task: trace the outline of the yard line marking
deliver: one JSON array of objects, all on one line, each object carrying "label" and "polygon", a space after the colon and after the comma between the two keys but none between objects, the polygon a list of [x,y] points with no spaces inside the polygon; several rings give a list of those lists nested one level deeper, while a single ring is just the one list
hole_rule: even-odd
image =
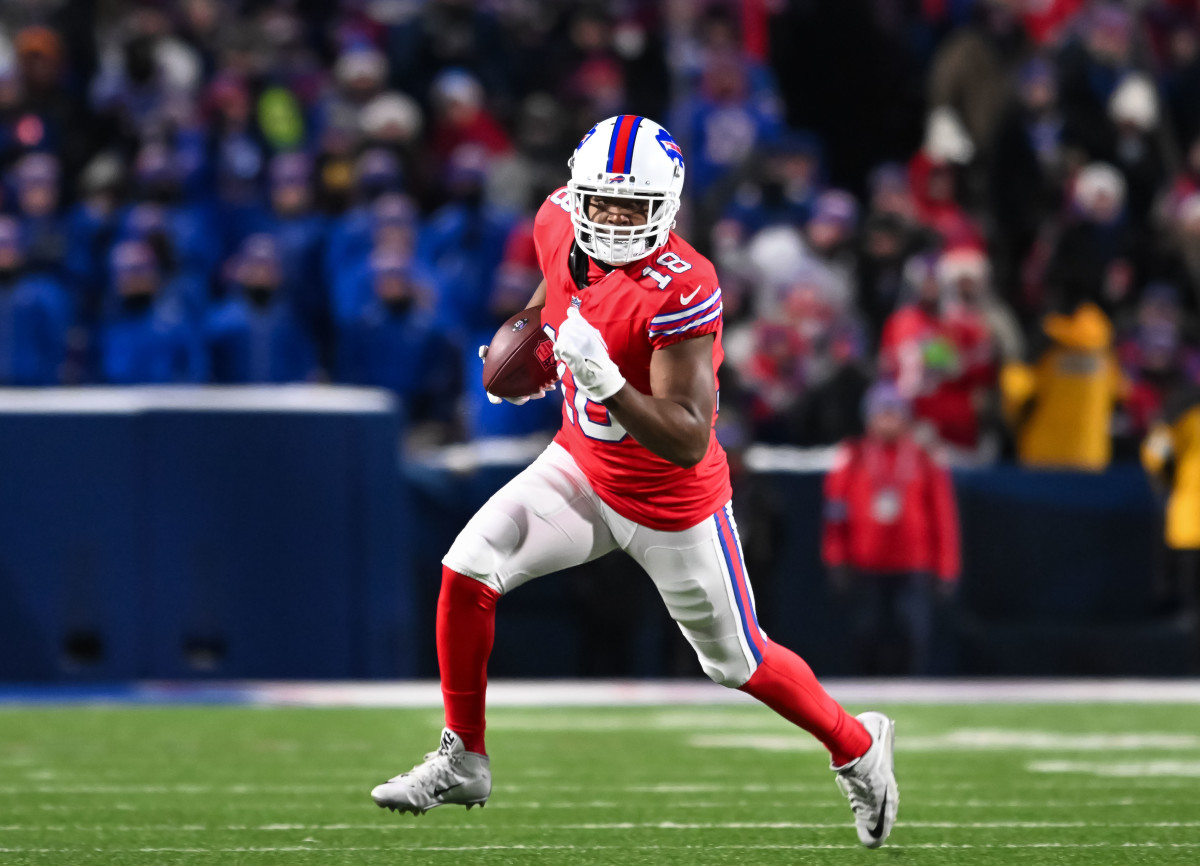
[{"label": "yard line marking", "polygon": [[[773,785],[713,786],[595,786],[590,789],[628,793],[707,793],[778,794],[829,791],[831,796],[817,800],[758,801],[748,800],[709,800],[661,802],[658,807],[666,809],[699,809],[740,807],[802,809],[844,809],[845,805],[828,786]],[[279,793],[361,793],[362,786],[319,787],[313,786],[187,786],[177,787],[158,785],[130,787],[106,786],[80,786],[69,788],[51,788],[36,786],[0,790],[2,795],[99,793],[112,794],[151,794],[174,793],[196,795]],[[1164,800],[1157,797],[1125,797],[1106,799],[1013,799],[917,800],[922,806],[940,808],[1041,808],[1120,807],[1140,805],[1169,806],[1200,806],[1200,798]],[[628,802],[597,800],[573,802],[559,800],[552,802],[530,801],[488,803],[492,809],[543,809],[580,810],[600,808],[627,808]],[[124,803],[90,804],[88,808],[135,812],[148,808]],[[78,806],[38,804],[39,811],[74,811]],[[537,786],[497,786],[495,794],[515,793],[518,789],[537,790]],[[281,803],[272,805],[272,809],[313,809],[312,804]]]},{"label": "yard line marking", "polygon": [[[762,851],[771,850],[794,851],[839,850],[862,850],[858,844],[799,844],[650,845],[531,845],[527,844],[451,846],[408,846],[407,852],[467,852],[493,850],[533,851],[566,850],[594,851],[601,850],[637,851],[644,850],[727,850]],[[1029,843],[917,843],[887,845],[890,850],[983,850],[1054,849],[1059,850],[1096,849],[1200,849],[1200,842],[1102,842],[1079,843],[1061,842]],[[393,846],[367,846],[335,847],[315,845],[210,848],[192,847],[90,848],[89,852],[113,853],[243,854],[306,853],[397,852]],[[79,848],[40,848],[0,847],[0,853],[78,853]]]},{"label": "yard line marking", "polygon": [[[1104,800],[1010,800],[988,801],[977,800],[917,801],[922,806],[936,808],[970,808],[974,809],[1007,808],[1029,808],[1074,809],[1082,807],[1101,808],[1143,805],[1166,806],[1200,806],[1200,798],[1185,800],[1163,800],[1156,798],[1140,799],[1126,797]],[[820,809],[824,808],[842,810],[846,804],[834,798],[817,801],[752,801],[746,800],[678,801],[659,804],[657,808],[677,810],[743,808]],[[488,802],[491,809],[521,809],[534,810],[543,809],[580,810],[629,807],[629,802],[593,801],[574,803],[557,801],[544,803],[539,801],[509,802]]]},{"label": "yard line marking", "polygon": [[246,784],[224,785],[166,784],[105,784],[69,786],[32,784],[24,786],[0,786],[0,795],[57,794],[173,794],[194,795],[229,794],[248,795],[269,793],[286,794],[315,794],[345,792],[362,792],[363,785],[252,785]]},{"label": "yard line marking", "polygon": [[[750,829],[758,830],[833,829],[842,829],[847,826],[846,822],[710,822],[706,823],[660,822],[614,822],[601,823],[515,825],[512,829],[578,830],[622,830],[645,829],[668,830],[727,830]],[[933,822],[903,821],[900,826],[921,829],[1057,829],[1103,827],[1136,828],[1191,828],[1200,827],[1200,822],[1139,822],[1117,823],[1092,822]]]},{"label": "yard line marking", "polygon": [[1028,763],[1025,768],[1030,772],[1064,774],[1071,773],[1079,773],[1097,776],[1119,777],[1136,776],[1200,777],[1200,761],[1162,761],[1125,762],[1045,761]]},{"label": "yard line marking", "polygon": [[[983,751],[1043,751],[1064,752],[1077,751],[1108,752],[1158,749],[1175,751],[1200,749],[1200,736],[1174,733],[1138,733],[1134,732],[1073,734],[1013,729],[959,729],[940,734],[904,736],[901,743],[904,752]],[[824,747],[818,742],[801,734],[768,735],[743,733],[699,733],[688,738],[688,745],[699,748],[738,748],[777,752],[797,752],[819,751]]]},{"label": "yard line marking", "polygon": [[[597,831],[646,829],[655,830],[754,830],[845,829],[846,821],[826,822],[779,821],[775,822],[664,822],[602,822],[551,824],[512,824],[501,826],[481,824],[437,825],[422,823],[382,823],[378,822],[309,824],[295,823],[208,825],[199,824],[95,825],[0,825],[0,832],[331,832],[337,831],[436,832],[533,830],[552,831]],[[986,821],[980,822],[904,821],[902,826],[912,829],[1067,829],[1075,828],[1176,829],[1200,828],[1200,821],[1102,822],[1074,821]]]},{"label": "yard line marking", "polygon": [[[82,784],[70,786],[33,783],[22,785],[0,785],[0,795],[59,794],[157,794],[220,795],[361,793],[365,787],[369,790],[371,774],[364,771],[362,784],[299,784],[277,785],[242,784],[127,783]],[[498,783],[494,789],[498,793],[549,791],[564,793],[605,792],[657,794],[662,793],[797,793],[834,791],[827,783],[754,784],[694,783],[689,782],[622,785],[603,785],[543,784],[531,782],[510,784]],[[1192,789],[1196,786],[1182,774],[1177,778],[1125,778],[1120,771],[1107,776],[1095,776],[1071,784],[1071,790],[1102,792],[1132,788],[1163,789]],[[1144,763],[1111,765],[1103,762],[1048,762],[1031,763],[1026,767],[1032,772],[1048,773],[1067,772],[1090,772],[1092,767],[1115,766],[1150,775]],[[931,791],[994,789],[996,784],[968,781],[942,783],[934,780],[908,780],[906,791],[923,790]],[[1021,790],[1061,790],[1064,781],[1034,779],[1020,784]],[[1160,762],[1150,762],[1161,769],[1182,766],[1189,771],[1200,762]],[[89,804],[89,808],[113,808],[112,804]],[[1066,765],[1073,769],[1057,769]],[[295,804],[278,804],[286,807]],[[41,808],[65,808],[45,806]]]}]

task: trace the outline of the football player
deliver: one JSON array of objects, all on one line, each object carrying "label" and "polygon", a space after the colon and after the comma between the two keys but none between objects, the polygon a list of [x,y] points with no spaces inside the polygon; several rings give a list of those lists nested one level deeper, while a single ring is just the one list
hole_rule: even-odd
[{"label": "football player", "polygon": [[805,662],[760,629],[730,501],[731,491],[726,455],[713,434],[722,350],[722,293],[712,264],[672,231],[684,181],[684,159],[668,130],[646,118],[624,114],[594,125],[575,148],[568,185],[549,196],[536,215],[534,244],[544,277],[529,306],[544,304],[541,321],[554,342],[564,396],[562,428],[544,453],[489,500],[464,528],[445,556],[437,616],[437,644],[446,723],[438,749],[412,770],[374,788],[371,796],[380,806],[419,814],[444,804],[483,805],[491,793],[491,778],[484,740],[486,665],[493,644],[495,608],[499,598],[529,580],[622,549],[646,570],[708,676],[721,685],[745,691],[820,740],[830,751],[838,785],[850,800],[860,841],[869,848],[882,845],[897,818],[898,794],[893,768],[893,721],[878,712],[851,716],[827,694]]}]

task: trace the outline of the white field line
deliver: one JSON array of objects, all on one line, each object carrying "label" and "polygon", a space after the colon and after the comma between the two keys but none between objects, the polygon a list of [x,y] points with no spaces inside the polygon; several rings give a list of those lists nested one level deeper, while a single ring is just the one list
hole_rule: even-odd
[{"label": "white field line", "polygon": [[[379,832],[456,832],[469,831],[502,832],[517,830],[562,831],[661,830],[778,830],[846,829],[847,821],[827,822],[671,822],[667,821],[548,824],[516,824],[497,826],[478,824],[435,825],[423,822],[388,823],[366,823],[230,825],[175,824],[121,825],[0,825],[0,832],[304,832],[362,831]],[[902,827],[913,829],[1078,829],[1086,828],[1173,829],[1200,828],[1200,821],[1180,822],[989,821],[980,822],[902,821]]]},{"label": "white field line", "polygon": [[1158,760],[1154,761],[1120,762],[1048,761],[1033,762],[1026,765],[1026,771],[1038,773],[1069,774],[1074,773],[1106,777],[1175,777],[1200,778],[1200,761],[1177,761]]},{"label": "white field line", "polygon": [[[503,798],[520,793],[599,793],[668,795],[657,804],[664,808],[718,808],[733,805],[777,806],[795,808],[844,807],[831,785],[795,784],[674,784],[617,786],[607,785],[517,785],[496,786],[492,806],[498,808],[584,808],[627,807],[630,803],[600,800],[577,802],[505,802]],[[177,795],[192,796],[259,795],[362,794],[370,785],[201,785],[183,784],[117,785],[60,785],[0,786],[0,795],[19,796],[40,795]],[[1160,794],[1165,788],[1186,794],[1196,787],[1191,783],[1148,784],[1149,780],[1141,779],[1131,787],[1145,788],[1153,796],[1139,797],[1124,796],[1105,799],[968,799],[921,801],[923,805],[974,808],[1113,806],[1144,804],[1179,805],[1200,805],[1200,790],[1195,799],[1164,801]],[[830,796],[814,802],[791,800],[785,803],[765,803],[754,801],[672,801],[669,795],[688,794],[825,794]],[[1081,785],[1070,786],[1075,793],[1089,791],[1100,794],[1121,791],[1127,787]],[[146,807],[118,803],[105,804],[88,804],[87,808],[105,807],[130,811]],[[930,784],[928,792],[940,792],[960,786]],[[310,809],[313,804],[272,804],[272,808],[290,805]],[[986,789],[987,785],[968,785],[963,790]],[[914,783],[907,790],[921,790],[923,786]],[[1044,786],[1043,790],[1058,790],[1060,786]]]},{"label": "white field line", "polygon": [[[1037,809],[1122,808],[1134,806],[1175,807],[1200,807],[1200,797],[1189,800],[1165,800],[1159,797],[1141,799],[1126,797],[1106,800],[1014,800],[1002,801],[954,800],[920,801],[921,806],[931,808],[962,809]],[[662,811],[728,810],[734,808],[752,808],[758,810],[784,810],[789,813],[826,809],[841,813],[847,805],[834,793],[829,798],[819,801],[790,800],[786,801],[738,800],[703,801],[680,800],[655,804],[655,808]],[[569,802],[509,801],[493,799],[486,808],[490,810],[538,811],[542,810],[592,812],[599,810],[625,810],[631,807],[630,802],[596,800]],[[270,812],[328,812],[322,804],[281,802],[270,804]],[[88,812],[116,811],[130,813],[142,813],[154,808],[149,806],[139,808],[129,804],[88,803]],[[41,812],[78,813],[78,804],[38,804],[35,810]],[[10,814],[19,811],[19,807],[9,807]]]},{"label": "white field line", "polygon": [[38,794],[59,795],[63,794],[108,795],[214,795],[305,794],[318,794],[363,792],[363,785],[245,785],[137,784],[83,784],[71,786],[31,784],[24,786],[0,786],[0,795],[18,795]]},{"label": "white field line", "polygon": [[[842,703],[940,704],[1023,703],[1167,703],[1200,704],[1200,680],[1065,679],[1061,680],[988,679],[984,680],[878,680],[830,679],[823,684]],[[258,682],[190,683],[146,682],[136,689],[137,700],[175,702],[207,696],[269,705],[440,708],[443,700],[436,681],[374,682]],[[753,699],[738,690],[723,689],[706,680],[680,680],[544,681],[498,680],[489,683],[488,702],[490,707],[606,706],[619,707],[678,705],[753,705]],[[88,702],[66,695],[64,703]],[[113,703],[113,699],[98,698],[90,702]],[[22,703],[18,695],[12,703]]]},{"label": "white field line", "polygon": [[[528,851],[546,851],[559,850],[582,851],[614,850],[625,851],[711,851],[715,850],[746,851],[782,850],[786,851],[863,850],[859,844],[808,844],[645,845],[495,845],[462,846],[408,846],[403,852],[469,852],[495,850]],[[885,847],[892,850],[1045,849],[1200,849],[1200,842],[1142,841],[1138,842],[1044,843],[992,843],[970,844],[938,843],[890,844]],[[315,844],[294,846],[268,846],[207,848],[193,847],[89,848],[89,852],[133,854],[238,854],[387,852],[394,855],[400,853],[392,846],[369,846],[333,847]],[[41,854],[54,853],[63,854],[78,853],[80,848],[40,848],[0,847],[0,853]]]},{"label": "white field line", "polygon": [[[998,809],[1051,809],[1116,808],[1143,805],[1162,807],[1193,806],[1200,807],[1200,798],[1185,800],[1164,800],[1159,797],[1135,798],[1125,797],[1105,800],[1062,799],[1058,800],[955,800],[919,801],[921,806],[933,808]],[[741,808],[801,810],[826,809],[840,811],[846,808],[846,803],[834,794],[828,799],[817,801],[756,801],[742,800],[665,802],[654,805],[658,809],[684,810]],[[630,802],[596,801],[572,803],[566,802],[501,802],[489,802],[488,809],[519,810],[571,810],[626,809],[630,807]]]},{"label": "white field line", "polygon": [[[175,793],[198,794],[320,793],[359,792],[381,774],[376,770],[361,770],[352,775],[356,782],[324,785],[308,784],[271,785],[237,784],[190,784],[89,781],[75,786],[40,784],[0,786],[0,794],[95,792],[100,785],[103,793]],[[558,793],[612,792],[658,794],[744,792],[748,793],[781,792],[793,793],[814,792],[825,793],[833,790],[831,774],[829,780],[811,783],[768,784],[714,781],[698,783],[640,783],[621,785],[599,784],[588,785],[547,782],[497,783],[493,789],[496,794],[553,792]],[[1019,788],[1021,792],[1038,791],[1061,791],[1067,783],[1058,779],[1034,778],[1012,781],[1006,786],[987,780],[944,781],[905,775],[905,787],[908,792],[940,793],[948,791],[994,791],[999,787]],[[1075,792],[1119,793],[1134,789],[1200,791],[1196,783],[1184,778],[1132,778],[1093,776],[1070,781],[1069,786]],[[1058,771],[1059,762],[1035,762],[1028,767],[1050,767]],[[88,808],[119,806],[123,804],[91,803]],[[1079,762],[1070,766],[1100,766],[1099,762]],[[60,808],[44,804],[38,808]]]},{"label": "white field line", "polygon": [[[1175,751],[1200,749],[1200,736],[1188,734],[1123,732],[1119,733],[1089,733],[1073,734],[1013,729],[960,729],[933,735],[901,736],[897,738],[897,749],[902,752],[990,751],[1047,751],[1060,752],[1081,751],[1096,752],[1137,751],[1155,749]],[[780,752],[823,750],[820,743],[802,734],[776,735],[737,733],[709,733],[690,736],[687,743],[696,748],[745,749]]]}]

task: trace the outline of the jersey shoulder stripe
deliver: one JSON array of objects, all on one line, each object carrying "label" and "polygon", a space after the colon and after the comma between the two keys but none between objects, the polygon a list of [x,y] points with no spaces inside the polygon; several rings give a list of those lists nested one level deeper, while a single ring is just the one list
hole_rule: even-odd
[{"label": "jersey shoulder stripe", "polygon": [[651,330],[652,336],[666,336],[675,334],[694,329],[706,324],[721,316],[723,309],[723,305],[719,305],[716,309],[695,319],[677,327],[665,330]]},{"label": "jersey shoulder stripe", "polygon": [[721,290],[718,286],[716,291],[702,302],[676,312],[658,315],[651,319],[651,329],[665,327],[677,322],[690,318],[707,310],[715,304],[720,303],[721,295]]}]

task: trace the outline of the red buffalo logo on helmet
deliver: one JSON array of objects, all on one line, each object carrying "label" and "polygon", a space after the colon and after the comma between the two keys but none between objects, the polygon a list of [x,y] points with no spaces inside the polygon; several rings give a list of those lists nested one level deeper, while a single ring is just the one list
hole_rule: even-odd
[{"label": "red buffalo logo on helmet", "polygon": [[683,164],[683,158],[681,149],[666,129],[660,129],[655,137],[657,141],[669,157],[681,165]]}]

